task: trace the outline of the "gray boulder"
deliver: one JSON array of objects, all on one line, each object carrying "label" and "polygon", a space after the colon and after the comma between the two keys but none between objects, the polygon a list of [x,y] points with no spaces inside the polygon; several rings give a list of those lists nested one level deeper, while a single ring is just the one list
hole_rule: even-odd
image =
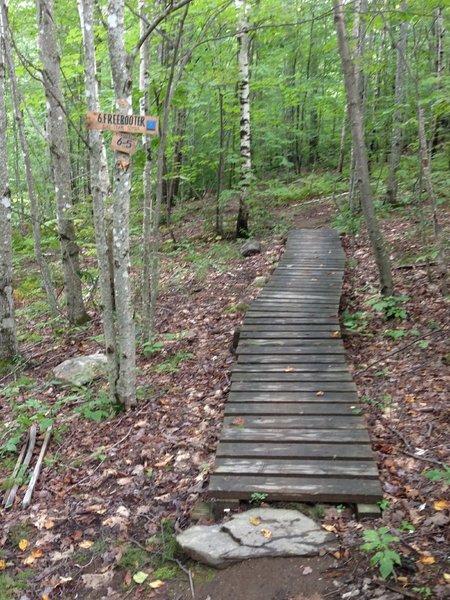
[{"label": "gray boulder", "polygon": [[79,386],[84,385],[99,377],[106,375],[107,369],[107,357],[103,353],[96,354],[68,359],[61,363],[53,369],[53,375],[58,382]]},{"label": "gray boulder", "polygon": [[261,243],[257,240],[247,240],[243,246],[242,246],[240,251],[242,256],[247,257],[261,253],[262,247],[261,248]]},{"label": "gray boulder", "polygon": [[250,558],[269,557],[310,556],[317,555],[321,550],[334,548],[336,544],[334,535],[325,531],[310,518],[295,510],[263,508],[256,508],[233,516],[227,523],[221,524],[193,526],[177,536],[177,541],[187,555],[198,561],[217,568],[224,568],[235,562]]}]

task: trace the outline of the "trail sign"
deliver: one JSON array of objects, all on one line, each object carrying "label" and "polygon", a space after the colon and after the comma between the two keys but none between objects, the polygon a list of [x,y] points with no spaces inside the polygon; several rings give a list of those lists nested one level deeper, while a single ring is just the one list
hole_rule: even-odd
[{"label": "trail sign", "polygon": [[159,131],[159,121],[157,117],[134,115],[125,115],[117,113],[91,112],[87,113],[86,119],[87,127],[91,129],[104,130],[142,134],[158,135]]},{"label": "trail sign", "polygon": [[128,154],[133,154],[137,149],[138,142],[137,138],[128,133],[120,132],[114,132],[111,143],[111,148],[116,151]]}]

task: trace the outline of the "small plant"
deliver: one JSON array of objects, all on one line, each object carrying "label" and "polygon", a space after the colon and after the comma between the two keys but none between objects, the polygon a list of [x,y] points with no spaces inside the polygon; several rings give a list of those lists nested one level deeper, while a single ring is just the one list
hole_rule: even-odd
[{"label": "small plant", "polygon": [[152,577],[154,579],[165,581],[168,580],[173,579],[177,576],[178,572],[178,568],[175,566],[163,566],[153,572]]},{"label": "small plant", "polygon": [[411,533],[415,532],[415,528],[412,524],[405,520],[402,520],[400,524],[400,526],[401,530],[406,532]]},{"label": "small plant", "polygon": [[375,530],[365,530],[364,535],[365,543],[360,546],[360,549],[372,555],[370,561],[372,565],[378,567],[383,578],[387,578],[393,573],[395,565],[401,565],[400,555],[392,548],[392,544],[399,541],[398,537],[392,535],[387,527],[382,527]]},{"label": "small plant", "polygon": [[433,593],[432,589],[430,587],[426,586],[421,586],[423,587],[414,587],[413,586],[412,591],[423,596],[423,598],[431,598]]},{"label": "small plant", "polygon": [[342,319],[344,328],[350,331],[355,332],[359,332],[367,328],[370,318],[370,314],[365,311],[358,311],[353,313],[349,312],[344,312],[342,315]]},{"label": "small plant", "polygon": [[422,472],[422,475],[432,481],[443,481],[443,484],[450,485],[450,467],[446,465],[443,465],[443,469],[434,469],[426,472]]},{"label": "small plant", "polygon": [[389,296],[385,297],[377,295],[366,301],[367,305],[372,307],[375,311],[384,313],[386,319],[392,319],[397,318],[402,319],[406,319],[408,315],[407,310],[401,305],[411,299],[407,296]]},{"label": "small plant", "polygon": [[389,500],[384,498],[385,499],[383,499],[377,503],[381,510],[384,511],[388,508],[390,503]]},{"label": "small plant", "polygon": [[162,374],[165,373],[174,373],[177,371],[180,364],[194,355],[189,352],[179,352],[154,368],[155,371]]},{"label": "small plant", "polygon": [[98,423],[99,422],[110,417],[114,411],[114,408],[108,395],[105,391],[100,390],[96,396],[94,396],[92,391],[88,390],[86,393],[87,397],[85,402],[80,406],[75,409],[75,412],[87,419],[92,420]]},{"label": "small plant", "polygon": [[395,340],[396,340],[408,335],[408,331],[403,329],[397,329],[395,330],[388,330],[384,331],[383,335],[387,337],[389,337]]},{"label": "small plant", "polygon": [[250,499],[250,503],[259,504],[267,499],[268,495],[267,493],[254,492],[253,494],[252,492]]},{"label": "small plant", "polygon": [[164,342],[152,341],[150,342],[145,342],[143,345],[143,352],[144,356],[149,357],[153,355],[154,354],[161,352],[164,348]]}]

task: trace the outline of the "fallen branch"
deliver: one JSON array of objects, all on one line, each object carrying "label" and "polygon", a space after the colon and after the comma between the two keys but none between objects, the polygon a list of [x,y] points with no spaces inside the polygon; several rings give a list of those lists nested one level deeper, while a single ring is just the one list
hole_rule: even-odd
[{"label": "fallen branch", "polygon": [[[30,434],[28,431],[27,434],[24,445],[23,446],[16,462],[13,472],[11,476],[11,480],[14,481],[18,475],[21,466],[28,446]],[[3,506],[7,505],[8,494],[5,493],[5,495],[3,501]]]},{"label": "fallen branch", "polygon": [[27,491],[22,502],[22,506],[25,510],[30,504],[32,495],[38,479],[45,454],[51,435],[52,430],[52,426],[50,425],[47,430],[41,449],[38,459],[33,472],[32,477],[29,483]]},{"label": "fallen branch", "polygon": [[[27,452],[24,460],[21,466],[22,472],[24,474],[31,460],[36,441],[37,427],[34,423],[30,429],[28,435],[28,443]],[[15,499],[20,483],[16,483],[10,491],[4,506],[6,511],[13,506]]]}]

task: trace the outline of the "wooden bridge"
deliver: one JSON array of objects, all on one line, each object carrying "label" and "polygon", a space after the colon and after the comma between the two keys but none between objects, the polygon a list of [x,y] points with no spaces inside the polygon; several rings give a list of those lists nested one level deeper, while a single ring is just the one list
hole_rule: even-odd
[{"label": "wooden bridge", "polygon": [[267,285],[247,310],[237,350],[238,359],[232,374],[232,382],[214,468],[210,479],[209,496],[216,499],[250,499],[253,493],[266,494],[269,500],[374,504],[383,497],[364,419],[361,415],[355,386],[347,368],[338,317],[338,313],[344,269],[344,255],[337,232],[328,229],[312,230],[293,230],[289,236],[285,253]]}]

